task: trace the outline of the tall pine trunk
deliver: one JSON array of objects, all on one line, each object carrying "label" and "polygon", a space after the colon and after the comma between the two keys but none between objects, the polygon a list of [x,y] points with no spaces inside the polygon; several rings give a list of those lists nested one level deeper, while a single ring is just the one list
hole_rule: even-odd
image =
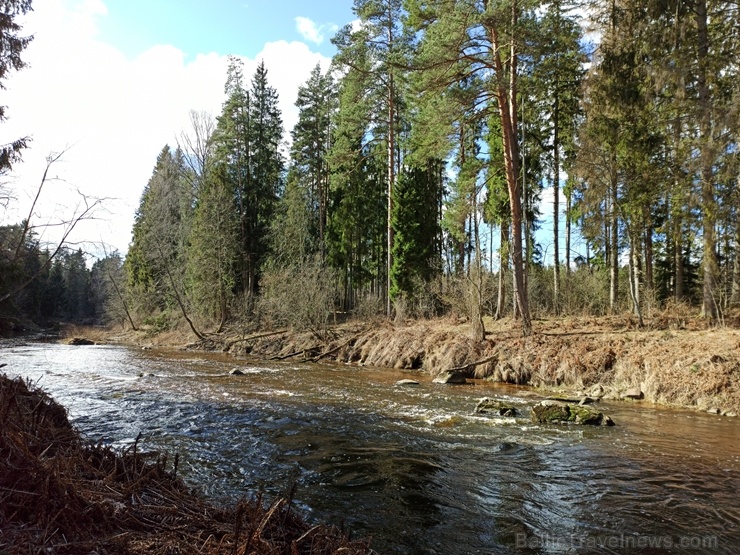
[{"label": "tall pine trunk", "polygon": [[707,81],[709,70],[708,66],[709,46],[707,0],[697,0],[695,7],[695,18],[697,29],[697,56],[698,68],[697,83],[700,135],[701,185],[703,248],[703,296],[702,315],[712,321],[717,320],[718,312],[715,296],[718,276],[718,264],[716,251],[715,226],[717,215],[716,199],[714,194],[713,173],[710,91]]},{"label": "tall pine trunk", "polygon": [[619,239],[618,226],[619,222],[617,208],[618,199],[617,192],[617,173],[613,170],[611,179],[609,204],[610,236],[608,240],[610,247],[610,311],[613,315],[617,310],[619,288]]},{"label": "tall pine trunk", "polygon": [[[525,280],[525,269],[523,253],[522,228],[523,221],[521,191],[519,180],[519,150],[517,128],[516,96],[517,88],[517,54],[515,41],[511,41],[511,46],[505,68],[502,56],[502,45],[499,37],[498,28],[494,25],[489,25],[488,30],[493,48],[493,58],[497,79],[497,87],[495,93],[498,103],[501,122],[505,170],[512,221],[511,254],[513,269],[513,278],[514,294],[522,322],[522,334],[526,336],[531,335],[532,331]],[[518,10],[517,1],[512,2],[511,23],[512,33],[516,27]],[[484,0],[484,7],[488,6],[488,0]],[[505,78],[508,73],[508,84]]]}]

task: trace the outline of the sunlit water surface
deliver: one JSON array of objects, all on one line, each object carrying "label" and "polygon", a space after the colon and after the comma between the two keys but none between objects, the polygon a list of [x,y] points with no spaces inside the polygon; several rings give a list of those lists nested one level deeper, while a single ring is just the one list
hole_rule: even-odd
[{"label": "sunlit water surface", "polygon": [[[179,474],[195,487],[217,499],[230,500],[262,490],[270,497],[284,494],[297,483],[297,504],[308,519],[346,526],[357,536],[372,536],[374,549],[386,554],[631,553],[740,553],[740,420],[629,403],[600,404],[618,425],[614,427],[541,426],[530,423],[527,408],[534,402],[528,389],[477,383],[472,386],[439,386],[423,375],[390,370],[284,362],[278,363],[165,350],[146,351],[118,346],[79,347],[40,343],[0,347],[0,361],[9,375],[21,375],[40,385],[68,408],[71,420],[87,438],[124,448],[142,432],[144,448],[180,454]],[[521,418],[486,418],[471,414],[478,400],[485,396],[503,398],[523,408]],[[401,378],[415,378],[423,383],[416,387],[394,385]],[[228,374],[235,366],[247,373],[241,377]]]}]

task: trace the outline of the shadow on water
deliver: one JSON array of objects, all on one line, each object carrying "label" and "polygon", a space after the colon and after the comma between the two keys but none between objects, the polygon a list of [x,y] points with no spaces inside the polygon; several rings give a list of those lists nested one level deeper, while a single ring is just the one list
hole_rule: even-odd
[{"label": "shadow on water", "polygon": [[[181,474],[196,488],[218,499],[230,500],[262,490],[269,496],[284,494],[297,484],[296,504],[311,518],[349,527],[356,535],[370,535],[379,553],[466,555],[471,554],[647,553],[652,554],[735,553],[740,541],[740,512],[735,499],[740,487],[740,434],[736,421],[681,411],[661,410],[626,404],[604,405],[619,426],[608,429],[532,425],[528,420],[526,390],[481,384],[470,387],[435,386],[422,376],[418,387],[398,387],[393,384],[405,375],[395,371],[318,365],[276,364],[167,351],[139,351],[118,347],[77,347],[31,344],[0,349],[0,358],[10,372],[35,380],[67,407],[76,426],[92,440],[124,447],[142,431],[147,448],[179,453]],[[521,418],[483,418],[470,414],[479,397],[500,396],[523,410]],[[237,364],[247,374],[238,377],[227,374]]]}]

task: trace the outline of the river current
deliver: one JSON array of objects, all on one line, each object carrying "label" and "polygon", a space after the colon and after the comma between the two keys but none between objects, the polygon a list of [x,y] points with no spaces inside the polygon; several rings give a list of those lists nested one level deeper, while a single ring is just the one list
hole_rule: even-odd
[{"label": "river current", "polygon": [[[230,501],[263,490],[268,498],[286,494],[296,484],[296,504],[307,519],[348,527],[355,536],[370,536],[378,553],[418,555],[521,554],[735,554],[740,552],[740,420],[636,403],[602,403],[598,406],[618,424],[613,427],[544,426],[531,424],[526,408],[535,402],[530,389],[477,382],[468,386],[438,386],[423,374],[362,367],[263,361],[167,350],[142,350],[118,346],[72,346],[31,342],[0,347],[0,362],[9,376],[22,375],[42,387],[68,408],[72,423],[90,440],[125,448],[141,433],[143,448],[180,454],[179,472],[193,487],[218,500]],[[472,414],[477,401],[485,396],[504,399],[522,408],[520,418],[481,417]],[[402,378],[418,379],[419,387],[394,385]],[[229,375],[232,368],[241,368],[243,376]]]}]

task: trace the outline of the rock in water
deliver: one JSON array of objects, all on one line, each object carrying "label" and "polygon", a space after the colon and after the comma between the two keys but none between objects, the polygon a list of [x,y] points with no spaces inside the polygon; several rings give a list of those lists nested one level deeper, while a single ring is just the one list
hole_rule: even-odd
[{"label": "rock in water", "polygon": [[486,397],[480,400],[474,410],[474,414],[492,414],[501,416],[514,417],[517,413],[517,409],[514,407],[501,401],[491,399]]},{"label": "rock in water", "polygon": [[91,340],[85,338],[75,337],[76,338],[72,338],[66,343],[69,345],[77,345],[75,346],[84,345],[95,345],[95,342]]},{"label": "rock in water", "polygon": [[441,371],[434,379],[432,383],[457,385],[462,384],[466,384],[467,382],[465,375],[463,373],[454,371]]},{"label": "rock in water", "polygon": [[640,388],[631,388],[622,393],[621,398],[624,399],[632,399],[639,400],[644,398],[644,395]]},{"label": "rock in water", "polygon": [[410,386],[417,386],[421,384],[417,381],[409,379],[403,379],[398,381],[397,381],[395,385]]},{"label": "rock in water", "polygon": [[612,419],[600,412],[590,406],[584,405],[570,405],[561,402],[544,400],[532,408],[532,420],[536,423],[569,423],[581,425],[614,425]]},{"label": "rock in water", "polygon": [[237,368],[233,368],[229,373],[229,374],[234,375],[239,375],[237,376],[245,375],[245,373],[241,370]]}]

